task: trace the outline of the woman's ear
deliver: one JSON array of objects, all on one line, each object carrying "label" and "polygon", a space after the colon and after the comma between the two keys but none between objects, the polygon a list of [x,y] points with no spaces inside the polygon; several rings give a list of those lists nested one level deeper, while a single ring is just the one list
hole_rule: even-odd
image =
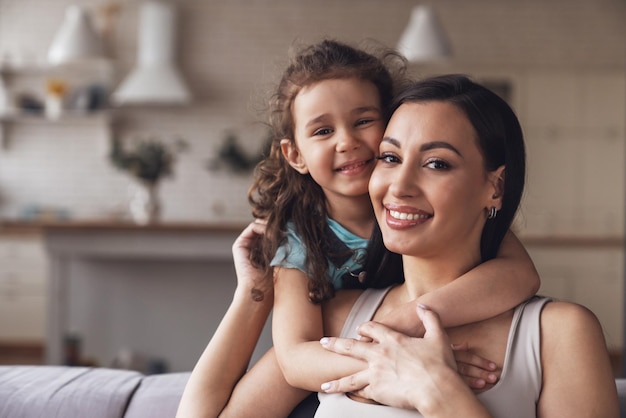
[{"label": "woman's ear", "polygon": [[502,205],[502,197],[504,192],[505,172],[505,166],[503,165],[497,169],[489,174],[489,178],[492,186],[491,201],[487,208],[495,207],[498,210],[500,210]]},{"label": "woman's ear", "polygon": [[294,141],[285,138],[280,141],[281,151],[283,155],[291,167],[293,168],[301,174],[308,174],[308,169]]}]

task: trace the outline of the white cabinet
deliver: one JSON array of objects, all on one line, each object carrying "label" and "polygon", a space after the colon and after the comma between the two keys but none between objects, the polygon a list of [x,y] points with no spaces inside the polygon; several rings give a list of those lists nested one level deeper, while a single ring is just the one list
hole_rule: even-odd
[{"label": "white cabinet", "polygon": [[38,235],[28,234],[23,236],[19,235],[0,236],[0,341],[6,342],[17,341],[43,341],[45,333],[46,286],[47,260],[42,241]]}]

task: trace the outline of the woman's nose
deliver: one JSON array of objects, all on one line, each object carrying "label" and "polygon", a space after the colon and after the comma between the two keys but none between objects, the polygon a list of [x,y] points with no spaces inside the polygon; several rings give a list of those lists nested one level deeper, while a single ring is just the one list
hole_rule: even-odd
[{"label": "woman's nose", "polygon": [[419,179],[417,171],[412,169],[406,165],[402,165],[396,169],[393,177],[390,181],[389,191],[396,197],[413,197],[420,194]]}]

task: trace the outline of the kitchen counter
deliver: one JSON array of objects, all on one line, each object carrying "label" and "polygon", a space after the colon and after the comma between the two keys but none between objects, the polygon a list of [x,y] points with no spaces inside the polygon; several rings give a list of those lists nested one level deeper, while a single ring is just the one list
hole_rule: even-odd
[{"label": "kitchen counter", "polygon": [[31,221],[11,220],[4,220],[0,221],[0,234],[34,234],[57,230],[74,231],[119,231],[190,232],[240,233],[246,226],[246,224],[233,222],[203,222],[195,221],[191,222],[187,221],[166,221],[145,225],[141,225],[126,221],[120,221],[101,219],[91,219],[89,220],[48,221],[44,220]]},{"label": "kitchen counter", "polygon": [[[128,349],[166,360],[171,370],[190,370],[227,308],[236,284],[232,258],[232,244],[246,225],[236,223],[178,222],[164,222],[146,225],[106,220],[82,220],[74,221],[0,222],[0,234],[13,235],[39,234],[48,258],[46,348],[46,361],[50,364],[63,364],[63,339],[74,332],[81,336],[85,354],[97,358],[101,364],[109,364],[121,349]],[[271,347],[271,332],[265,331],[263,349]]]}]

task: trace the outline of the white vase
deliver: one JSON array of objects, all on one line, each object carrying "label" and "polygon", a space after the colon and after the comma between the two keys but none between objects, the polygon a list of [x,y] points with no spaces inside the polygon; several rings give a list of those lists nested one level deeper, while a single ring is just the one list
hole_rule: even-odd
[{"label": "white vase", "polygon": [[137,224],[144,225],[154,223],[158,221],[160,217],[160,212],[161,208],[158,193],[158,183],[154,182],[137,181],[132,183],[129,187],[130,196],[129,209],[132,220]]}]

